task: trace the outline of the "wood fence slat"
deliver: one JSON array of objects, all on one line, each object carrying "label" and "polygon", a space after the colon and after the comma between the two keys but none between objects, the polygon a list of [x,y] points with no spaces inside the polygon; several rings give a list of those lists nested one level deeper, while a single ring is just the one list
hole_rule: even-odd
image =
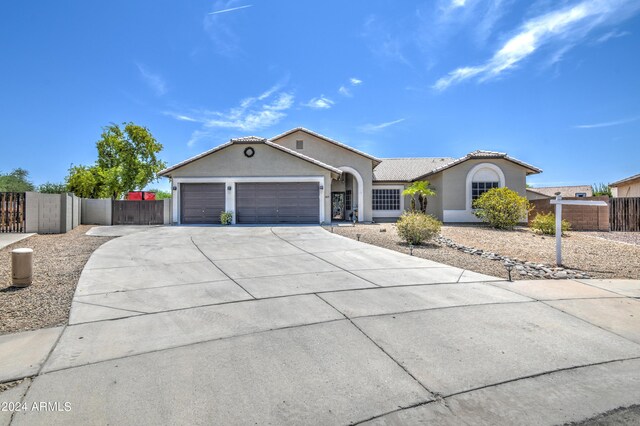
[{"label": "wood fence slat", "polygon": [[14,193],[0,192],[0,232],[25,232],[26,227],[25,223],[26,217],[26,193]]},{"label": "wood fence slat", "polygon": [[627,232],[640,232],[640,197],[631,197],[627,198],[611,198],[610,207],[610,223],[612,231]]}]

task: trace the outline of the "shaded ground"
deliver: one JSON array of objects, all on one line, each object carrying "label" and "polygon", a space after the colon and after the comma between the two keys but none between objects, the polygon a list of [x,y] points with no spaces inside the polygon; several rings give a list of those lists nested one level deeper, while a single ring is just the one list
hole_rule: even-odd
[{"label": "shaded ground", "polygon": [[611,411],[581,422],[573,422],[565,425],[570,426],[631,426],[640,424],[640,405],[635,405],[630,407],[620,408]]},{"label": "shaded ground", "polygon": [[[594,237],[592,233],[570,232],[568,236],[563,238],[563,260],[566,268],[584,271],[594,278],[623,278],[640,279],[640,246],[631,245]],[[478,225],[448,225],[442,227],[442,235],[457,243],[515,258],[525,261],[553,265],[555,261],[555,238],[551,236],[542,236],[534,233],[525,228],[520,228],[513,231],[501,231]],[[489,260],[435,244],[429,244],[424,246],[414,248],[413,255],[482,273],[507,278],[502,262]],[[394,224],[378,224],[376,225],[357,225],[353,227],[333,227],[334,232],[354,239],[360,234],[361,241],[405,253],[409,253],[409,248],[399,238]],[[619,238],[632,239],[627,235]]]},{"label": "shaded ground", "polygon": [[[111,238],[107,237],[95,237],[84,235],[92,226],[82,225],[65,234],[35,235],[0,250],[0,334],[36,329],[64,324],[67,322],[74,292],[82,269],[93,251]],[[30,287],[19,289],[11,287],[11,262],[10,253],[12,249],[18,247],[32,248],[34,252],[34,282]]]}]

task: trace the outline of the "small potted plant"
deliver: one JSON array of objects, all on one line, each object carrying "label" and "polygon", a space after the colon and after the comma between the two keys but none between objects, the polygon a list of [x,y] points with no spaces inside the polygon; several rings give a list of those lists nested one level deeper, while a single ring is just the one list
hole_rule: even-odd
[{"label": "small potted plant", "polygon": [[231,211],[223,211],[220,216],[221,224],[224,225],[230,225],[232,222],[233,216],[233,212]]}]

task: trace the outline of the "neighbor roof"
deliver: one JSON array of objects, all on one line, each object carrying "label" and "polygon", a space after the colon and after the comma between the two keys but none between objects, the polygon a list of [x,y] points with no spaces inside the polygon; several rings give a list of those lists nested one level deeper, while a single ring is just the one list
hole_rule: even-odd
[{"label": "neighbor roof", "polygon": [[615,187],[623,184],[633,182],[631,181],[639,180],[640,178],[640,174],[636,174],[638,175],[631,176],[609,184],[609,186]]},{"label": "neighbor roof", "polygon": [[567,186],[549,187],[545,187],[527,188],[527,190],[541,195],[552,197],[559,191],[562,197],[575,197],[575,193],[585,193],[589,197],[593,195],[592,188],[590,185],[579,185],[575,186]]},{"label": "neighbor roof", "polygon": [[376,163],[380,163],[381,160],[364,152],[342,143],[323,135],[305,128],[303,127],[297,127],[292,129],[278,135],[269,139],[271,142],[289,135],[297,131],[301,131],[336,145],[372,160]]},{"label": "neighbor roof", "polygon": [[339,175],[343,174],[341,170],[312,158],[272,142],[264,138],[256,136],[248,136],[244,137],[231,139],[226,143],[213,148],[200,154],[183,161],[163,170],[158,173],[159,176],[165,176],[170,172],[183,166],[214,153],[234,144],[261,143],[319,166]]},{"label": "neighbor roof", "polygon": [[509,156],[505,153],[481,150],[476,150],[458,159],[452,161],[426,173],[414,179],[414,180],[418,180],[428,176],[442,171],[469,160],[476,159],[485,159],[489,158],[498,159],[504,159],[519,165],[528,170],[528,174],[534,174],[541,173],[542,170],[529,164]]},{"label": "neighbor roof", "polygon": [[438,157],[436,158],[388,158],[382,159],[382,162],[375,167],[373,171],[373,181],[411,181],[437,168],[454,160],[453,158],[445,157]]}]

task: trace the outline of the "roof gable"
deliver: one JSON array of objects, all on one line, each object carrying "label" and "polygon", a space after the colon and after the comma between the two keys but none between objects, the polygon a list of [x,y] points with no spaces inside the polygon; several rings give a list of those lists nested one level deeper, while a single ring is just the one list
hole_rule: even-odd
[{"label": "roof gable", "polygon": [[273,142],[299,131],[307,134],[340,147],[344,149],[348,150],[373,161],[374,165],[379,164],[381,160],[371,155],[350,146],[335,140],[323,135],[310,130],[303,127],[297,127],[292,129],[271,138],[269,140]]},{"label": "roof gable", "polygon": [[637,180],[639,180],[640,182],[640,174],[636,174],[638,175],[631,176],[609,184],[609,186],[614,187],[616,187],[625,184],[629,184]]},{"label": "roof gable", "polygon": [[272,142],[266,139],[255,136],[246,136],[248,137],[235,138],[224,144],[220,145],[202,153],[176,164],[163,170],[158,173],[159,176],[167,176],[170,172],[187,165],[195,161],[213,154],[232,145],[241,144],[263,144],[269,146],[274,149],[281,151],[301,160],[306,161],[328,170],[338,175],[342,174],[341,170],[312,158],[289,149]]},{"label": "roof gable", "polygon": [[409,182],[454,160],[453,158],[445,157],[437,157],[435,158],[388,158],[382,159],[382,162],[375,167],[373,171],[373,181],[405,181]]}]

